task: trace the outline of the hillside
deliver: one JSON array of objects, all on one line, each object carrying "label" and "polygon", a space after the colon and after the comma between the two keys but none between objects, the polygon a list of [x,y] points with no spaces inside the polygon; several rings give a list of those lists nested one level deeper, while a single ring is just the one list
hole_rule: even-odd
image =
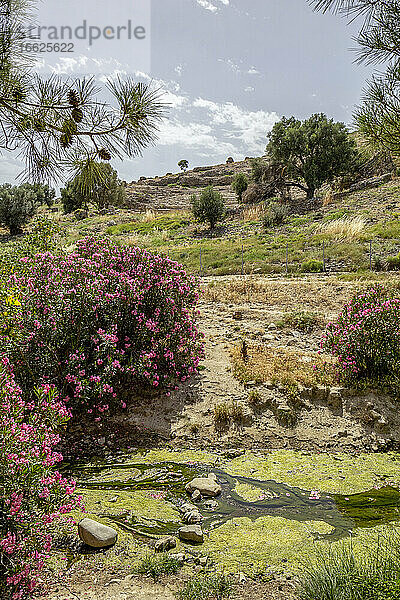
[{"label": "hillside", "polygon": [[231,188],[231,184],[235,175],[240,172],[250,174],[251,170],[250,158],[242,161],[211,166],[196,167],[183,173],[170,174],[153,178],[141,178],[136,182],[134,181],[127,186],[127,206],[140,210],[150,208],[156,210],[175,210],[189,208],[191,195],[201,188],[211,185],[221,192],[228,206],[236,206],[236,197]]}]

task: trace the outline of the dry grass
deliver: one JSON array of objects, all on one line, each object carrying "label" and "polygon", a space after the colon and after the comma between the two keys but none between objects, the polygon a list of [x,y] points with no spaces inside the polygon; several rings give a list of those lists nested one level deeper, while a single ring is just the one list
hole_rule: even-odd
[{"label": "dry grass", "polygon": [[361,216],[355,216],[353,217],[345,217],[331,221],[331,222],[322,224],[317,227],[316,232],[322,234],[328,238],[333,238],[339,241],[347,240],[345,241],[357,240],[361,238],[366,228],[366,224],[365,219]]},{"label": "dry grass", "polygon": [[151,222],[155,220],[158,215],[157,214],[153,209],[147,209],[145,212],[140,214],[138,220],[141,222]]},{"label": "dry grass", "polygon": [[260,203],[262,204],[252,205],[244,208],[243,213],[243,221],[246,222],[258,221],[262,218],[265,211],[265,208],[264,203]]},{"label": "dry grass", "polygon": [[[334,277],[294,279],[273,279],[265,277],[245,277],[241,278],[224,279],[223,281],[212,282],[204,287],[203,298],[206,302],[217,302],[229,304],[263,303],[266,308],[282,312],[298,311],[300,306],[303,310],[320,313],[325,317],[340,311],[343,307],[361,287],[359,282],[347,282],[338,280]],[[369,285],[366,281],[363,286]]]},{"label": "dry grass", "polygon": [[[332,375],[324,364],[331,363],[330,357],[322,357],[315,353],[307,352],[297,352],[291,349],[251,346],[248,349],[248,356],[245,362],[239,348],[233,348],[232,355],[233,373],[236,378],[243,383],[254,381],[258,384],[268,382],[293,386],[302,385],[308,387],[320,384],[329,384],[333,382]],[[316,364],[316,370],[312,366]]]}]

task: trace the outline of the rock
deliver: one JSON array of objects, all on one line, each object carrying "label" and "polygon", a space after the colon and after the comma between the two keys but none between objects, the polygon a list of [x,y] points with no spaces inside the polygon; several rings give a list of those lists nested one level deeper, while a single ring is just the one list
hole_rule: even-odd
[{"label": "rock", "polygon": [[194,524],[196,525],[190,525],[183,527],[179,528],[179,538],[183,541],[188,541],[196,543],[204,543],[204,537],[202,529],[200,525]]},{"label": "rock", "polygon": [[200,502],[202,499],[201,492],[197,489],[192,493],[191,499],[195,502]]},{"label": "rock", "polygon": [[190,495],[197,489],[203,495],[201,496],[213,497],[217,496],[221,493],[222,489],[220,485],[212,478],[209,477],[205,478],[196,478],[187,484],[185,489]]},{"label": "rock", "polygon": [[199,511],[195,510],[184,514],[183,517],[183,521],[188,524],[193,524],[200,523],[202,519],[202,517]]},{"label": "rock", "polygon": [[88,216],[88,211],[84,209],[79,209],[75,210],[73,214],[74,214],[76,220],[82,220],[87,218]]},{"label": "rock", "polygon": [[215,500],[208,500],[204,502],[204,508],[205,508],[209,510],[216,510],[218,507],[218,502]]},{"label": "rock", "polygon": [[271,322],[268,327],[269,330],[276,330],[277,328],[276,324],[272,322]]},{"label": "rock", "polygon": [[78,533],[81,540],[89,546],[96,548],[103,548],[111,546],[115,544],[117,540],[118,534],[116,530],[101,523],[85,517],[78,525]]},{"label": "rock", "polygon": [[156,541],[155,546],[155,551],[158,552],[165,552],[176,547],[177,543],[176,544],[176,539],[172,536],[166,536],[168,537],[161,538]]},{"label": "rock", "polygon": [[245,455],[245,450],[243,449],[237,449],[233,448],[225,451],[223,455],[224,457],[225,458],[230,459],[234,459],[243,455],[244,453]]},{"label": "rock", "polygon": [[169,558],[176,560],[180,565],[183,565],[185,561],[185,554],[183,553],[178,553],[176,554],[169,554]]}]

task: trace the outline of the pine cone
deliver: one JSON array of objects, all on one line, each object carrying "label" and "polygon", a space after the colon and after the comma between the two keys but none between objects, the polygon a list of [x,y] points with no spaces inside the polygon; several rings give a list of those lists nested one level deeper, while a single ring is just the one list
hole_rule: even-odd
[{"label": "pine cone", "polygon": [[68,100],[70,105],[76,108],[77,107],[79,106],[80,102],[79,97],[76,91],[74,90],[70,90],[68,93]]},{"label": "pine cone", "polygon": [[75,122],[79,123],[82,122],[83,118],[83,112],[82,110],[78,108],[74,108],[72,111],[71,115]]},{"label": "pine cone", "polygon": [[100,158],[103,160],[107,161],[111,160],[111,154],[106,149],[102,148],[98,153]]}]

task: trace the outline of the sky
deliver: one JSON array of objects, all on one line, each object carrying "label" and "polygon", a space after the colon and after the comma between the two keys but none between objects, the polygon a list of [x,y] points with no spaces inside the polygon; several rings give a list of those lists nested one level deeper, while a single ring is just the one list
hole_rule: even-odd
[{"label": "sky", "polygon": [[[303,119],[316,112],[324,112],[330,117],[351,125],[353,107],[360,101],[362,88],[371,71],[354,63],[353,40],[357,25],[348,26],[339,16],[315,14],[306,0],[115,0],[71,0],[65,3],[58,0],[41,0],[36,24],[47,28],[40,31],[40,41],[54,43],[61,26],[65,26],[64,41],[73,44],[73,52],[41,52],[36,69],[43,77],[53,72],[67,78],[93,74],[103,86],[108,77],[131,75],[160,89],[169,108],[156,145],[145,150],[142,157],[113,162],[121,178],[129,182],[143,176],[154,176],[176,171],[179,159],[187,159],[191,167],[223,163],[229,155],[236,160],[264,154],[268,133],[281,116],[294,116]],[[3,153],[0,158],[0,178],[13,183],[22,167],[14,155]],[[73,30],[86,22],[86,29],[67,40],[69,26]],[[119,25],[119,39],[114,39]]]}]

